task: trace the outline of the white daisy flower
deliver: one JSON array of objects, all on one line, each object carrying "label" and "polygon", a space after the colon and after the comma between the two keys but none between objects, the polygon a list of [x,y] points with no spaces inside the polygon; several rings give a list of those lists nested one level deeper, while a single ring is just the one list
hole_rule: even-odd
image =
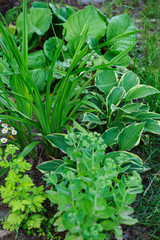
[{"label": "white daisy flower", "polygon": [[4,134],[6,134],[8,132],[8,128],[4,128],[4,130],[3,128],[1,132]]},{"label": "white daisy flower", "polygon": [[2,124],[2,127],[7,128],[9,126],[6,124]]},{"label": "white daisy flower", "polygon": [[0,122],[1,124],[1,119]]},{"label": "white daisy flower", "polygon": [[17,131],[16,130],[12,130],[12,135],[16,135],[17,133]]},{"label": "white daisy flower", "polygon": [[13,130],[14,130],[14,127],[11,127],[8,129]]},{"label": "white daisy flower", "polygon": [[2,138],[1,141],[1,143],[6,143],[7,141],[7,139],[6,138]]}]

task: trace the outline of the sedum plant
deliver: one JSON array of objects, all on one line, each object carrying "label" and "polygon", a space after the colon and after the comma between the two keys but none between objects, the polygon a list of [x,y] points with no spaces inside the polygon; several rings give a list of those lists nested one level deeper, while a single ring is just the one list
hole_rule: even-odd
[{"label": "sedum plant", "polygon": [[[7,177],[5,179],[5,185],[0,185],[0,191],[2,199],[2,202],[7,204],[10,208],[10,213],[7,219],[3,224],[4,229],[7,229],[11,231],[17,230],[21,227],[29,230],[35,228],[39,229],[42,223],[45,219],[44,214],[45,210],[42,205],[42,204],[46,198],[46,195],[43,190],[44,190],[43,186],[37,187],[35,186],[30,177],[26,174],[24,175],[25,172],[31,168],[31,164],[27,163],[22,157],[18,157],[14,154],[18,148],[12,145],[8,144],[3,158],[0,159],[0,166],[9,170]],[[11,154],[12,158],[9,162],[7,159],[8,154]]]},{"label": "sedum plant", "polygon": [[105,153],[106,145],[102,137],[97,133],[84,134],[80,133],[74,133],[67,135],[66,139],[69,143],[67,149],[67,155],[64,159],[65,164],[61,165],[60,164],[54,172],[50,162],[50,165],[46,163],[40,165],[39,168],[44,171],[50,170],[52,172],[45,174],[47,184],[53,188],[47,191],[47,195],[51,202],[58,205],[58,211],[56,215],[54,224],[59,232],[68,230],[65,240],[80,239],[84,240],[89,239],[109,240],[112,234],[119,240],[123,239],[123,234],[121,224],[125,224],[130,225],[134,224],[138,221],[130,216],[134,210],[130,205],[134,202],[137,193],[142,193],[142,188],[141,179],[138,173],[132,170],[132,173],[124,174],[131,166],[123,165],[126,161],[125,156],[119,156],[122,160],[118,162],[113,159],[108,157]]}]

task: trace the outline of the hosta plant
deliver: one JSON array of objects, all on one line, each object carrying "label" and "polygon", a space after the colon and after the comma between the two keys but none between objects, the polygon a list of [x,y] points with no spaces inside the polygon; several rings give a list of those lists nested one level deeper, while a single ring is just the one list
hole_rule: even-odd
[{"label": "hosta plant", "polygon": [[[120,150],[131,150],[134,146],[138,145],[141,137],[141,133],[150,132],[160,135],[160,125],[158,119],[160,119],[160,114],[153,112],[149,112],[149,106],[143,101],[144,97],[155,94],[160,94],[159,90],[158,90],[151,86],[140,84],[140,81],[137,75],[130,71],[127,72],[121,76],[116,74],[116,71],[104,70],[105,71],[98,72],[95,79],[95,86],[98,91],[92,91],[88,92],[88,100],[89,98],[92,107],[85,108],[86,112],[82,118],[82,122],[87,123],[88,129],[92,129],[96,127],[103,134],[103,138],[106,139],[106,143],[113,144],[118,144]],[[109,139],[109,134],[111,135]]]},{"label": "hosta plant", "polygon": [[132,169],[132,173],[124,174],[127,170],[132,168],[130,164],[126,164],[126,157],[119,153],[119,160],[110,158],[109,156],[105,155],[106,144],[100,134],[95,133],[85,134],[79,133],[75,134],[71,133],[66,138],[68,145],[66,152],[67,152],[68,157],[63,158],[64,164],[58,166],[58,160],[56,170],[53,162],[41,164],[38,168],[44,171],[52,171],[45,175],[47,184],[53,188],[47,191],[48,197],[52,203],[58,205],[58,211],[56,215],[54,224],[59,232],[69,230],[64,240],[80,239],[84,240],[88,239],[99,240],[109,239],[113,233],[117,240],[123,239],[123,234],[121,224],[125,224],[130,225],[134,224],[138,221],[131,216],[134,210],[129,205],[133,203],[137,193],[142,192],[141,178],[137,172]]}]

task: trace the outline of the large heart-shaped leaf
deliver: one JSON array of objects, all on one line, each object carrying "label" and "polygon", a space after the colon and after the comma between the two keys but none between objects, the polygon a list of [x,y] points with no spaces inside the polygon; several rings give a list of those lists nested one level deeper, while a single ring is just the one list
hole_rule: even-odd
[{"label": "large heart-shaped leaf", "polygon": [[[27,15],[28,28],[28,32],[29,40],[31,39],[33,33],[35,33],[41,36],[42,35],[49,29],[51,22],[50,10],[47,8],[34,8],[30,9],[30,14]],[[21,13],[17,19],[17,24],[16,22],[17,30],[20,36],[22,35],[22,31],[23,23],[22,25],[23,19],[23,13]]]},{"label": "large heart-shaped leaf", "polygon": [[55,37],[53,37],[49,38],[49,39],[45,41],[44,46],[43,45],[45,55],[50,59],[48,60],[52,60],[52,59],[57,48],[61,40],[59,38]]},{"label": "large heart-shaped leaf", "polygon": [[124,128],[123,129],[119,135],[118,138],[119,149],[122,150],[127,150],[129,151],[134,147],[138,145],[140,141],[141,135],[143,131],[145,123],[140,123],[136,124],[132,124]]},{"label": "large heart-shaped leaf", "polygon": [[68,20],[64,23],[64,28],[66,31],[66,35],[65,39],[68,41],[72,40],[73,39],[78,36],[82,36],[87,30],[87,37],[91,36],[97,39],[99,39],[103,37],[105,33],[106,29],[106,24],[99,15],[97,11],[94,7],[95,6],[88,6],[81,10],[70,16]]},{"label": "large heart-shaped leaf", "polygon": [[108,95],[108,94],[113,87],[117,86],[117,77],[115,72],[110,70],[105,70],[101,72],[96,76],[96,78],[95,85],[103,92],[107,95]]},{"label": "large heart-shaped leaf", "polygon": [[140,81],[137,75],[131,71],[129,72],[124,74],[121,78],[119,84],[119,86],[124,88],[126,92],[130,91],[128,90],[134,87],[135,86],[140,84]]},{"label": "large heart-shaped leaf", "polygon": [[58,9],[51,3],[49,3],[49,5],[51,9],[52,10],[54,15],[59,19],[64,22],[73,14],[75,13],[75,10],[72,8],[68,6],[64,7],[62,7],[59,9]]},{"label": "large heart-shaped leaf", "polygon": [[142,85],[137,85],[131,88],[127,93],[125,97],[126,100],[128,101],[133,99],[142,98],[147,96],[152,95],[156,93],[160,93],[160,91],[157,89],[153,87],[146,85],[144,85],[140,84]]},{"label": "large heart-shaped leaf", "polygon": [[[118,66],[122,66],[126,67],[130,65],[131,61],[131,59],[128,55],[127,53],[125,56],[120,59],[118,59],[118,60],[114,62],[114,65]],[[110,61],[119,54],[120,54],[120,51],[112,50],[110,51],[108,51],[103,55],[105,59],[109,62]]]},{"label": "large heart-shaped leaf", "polygon": [[[108,25],[107,30],[107,40],[110,40],[120,35],[138,30],[136,28],[131,21],[130,17],[126,14],[124,14],[122,15],[116,16],[111,19]],[[118,39],[115,41],[112,47],[112,50],[123,51],[125,50],[132,45],[136,43],[137,39],[136,33],[132,35],[123,37],[124,38]]]}]

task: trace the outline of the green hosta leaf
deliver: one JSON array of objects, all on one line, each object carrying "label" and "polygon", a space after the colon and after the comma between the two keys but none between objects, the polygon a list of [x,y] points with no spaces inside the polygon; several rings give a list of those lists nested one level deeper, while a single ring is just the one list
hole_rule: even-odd
[{"label": "green hosta leaf", "polygon": [[47,57],[48,57],[51,61],[57,48],[61,40],[62,39],[60,39],[56,37],[52,37],[50,38],[49,39],[45,41],[44,45],[43,49],[44,47],[44,52]]},{"label": "green hosta leaf", "polygon": [[128,101],[134,99],[146,97],[146,96],[155,94],[156,93],[160,93],[160,91],[156,89],[153,87],[146,85],[139,85],[135,86],[128,91],[125,97],[126,100]]},{"label": "green hosta leaf", "polygon": [[146,120],[145,123],[144,132],[152,132],[152,133],[160,135],[160,121],[157,121],[150,119]]},{"label": "green hosta leaf", "polygon": [[50,10],[47,8],[48,9],[42,8],[33,8],[35,9],[30,9],[31,23],[32,21],[33,26],[34,26],[39,30],[37,34],[40,35],[44,35],[45,32],[49,29],[51,22]]},{"label": "green hosta leaf", "polygon": [[114,152],[111,152],[107,154],[106,155],[106,159],[109,158],[111,158],[112,159],[122,167],[128,166],[130,168],[126,171],[128,172],[129,171],[133,171],[133,170],[142,172],[147,170],[149,169],[145,167],[141,158],[136,155],[135,154],[124,151],[118,151]]},{"label": "green hosta leaf", "polygon": [[70,16],[68,20],[64,23],[64,28],[66,31],[66,38],[65,36],[66,41],[69,41],[73,39],[78,36],[82,36],[84,32],[88,31],[87,33],[87,37],[91,36],[92,37],[99,39],[103,37],[105,33],[106,29],[106,24],[99,15],[94,7],[95,6],[88,6],[81,10]]},{"label": "green hosta leaf", "polygon": [[[126,14],[121,15],[117,16],[116,16],[111,19],[108,25],[107,30],[107,40],[110,40],[122,34],[128,33],[137,30],[136,28],[131,21],[130,17]],[[137,35],[133,34],[135,35],[127,36],[128,37],[124,36],[122,39],[118,39],[113,45],[112,50],[123,51],[127,49],[129,47],[135,43],[136,43],[137,39]]]},{"label": "green hosta leaf", "polygon": [[111,128],[107,130],[103,133],[102,138],[104,139],[105,143],[105,145],[106,143],[108,147],[109,146],[113,144],[117,143],[117,138],[119,133],[119,129],[116,127],[112,127],[114,128]]},{"label": "green hosta leaf", "polygon": [[68,147],[70,147],[70,143],[65,139],[65,134],[60,134],[56,133],[58,134],[54,133],[56,134],[51,134],[46,136],[46,139],[55,147],[56,147],[60,149],[65,153],[66,153]]},{"label": "green hosta leaf", "polygon": [[129,150],[129,151],[134,147],[138,145],[140,141],[141,135],[143,131],[145,123],[139,123],[137,124],[132,124],[124,128],[119,135],[118,138],[119,149],[122,150]]},{"label": "green hosta leaf", "polygon": [[48,65],[47,59],[42,50],[41,50],[28,54],[28,67],[29,69],[33,69],[46,68]]},{"label": "green hosta leaf", "polygon": [[123,98],[125,94],[125,91],[123,87],[114,87],[110,92],[107,97],[106,101],[108,105],[108,110],[109,112],[112,111],[112,105],[113,105],[117,106]]},{"label": "green hosta leaf", "polygon": [[47,8],[47,6],[48,8],[47,3],[39,1],[35,1],[37,2],[32,2],[31,4],[33,8]]},{"label": "green hosta leaf", "polygon": [[[30,14],[27,15],[28,28],[28,32],[29,40],[31,39],[33,33],[35,33],[41,36],[42,34],[43,36],[45,32],[48,31],[49,28],[51,23],[50,10],[47,8],[33,8],[31,9],[30,10]],[[22,25],[23,19],[23,13],[21,13],[17,19],[17,24],[16,22],[17,30],[20,36],[22,35],[22,31],[23,23]]]},{"label": "green hosta leaf", "polygon": [[[122,66],[126,67],[130,65],[131,59],[127,54],[125,56],[121,58],[114,62],[114,65],[118,66]],[[105,59],[109,62],[110,61],[119,54],[120,54],[120,51],[110,50],[112,51],[108,51],[103,55]]]},{"label": "green hosta leaf", "polygon": [[68,42],[67,47],[69,51],[70,56],[73,57],[77,49],[77,47],[79,43],[82,38],[82,36],[76,36],[76,37]]},{"label": "green hosta leaf", "polygon": [[135,86],[140,84],[140,81],[137,75],[134,73],[130,71],[130,72],[124,74],[121,78],[119,84],[119,86],[124,88],[126,92],[130,91],[128,90],[134,87]]},{"label": "green hosta leaf", "polygon": [[98,118],[99,117],[91,113],[85,113],[82,120],[84,122],[90,122],[95,123],[101,125],[105,124],[106,122],[107,121],[102,121]]},{"label": "green hosta leaf", "polygon": [[64,161],[60,160],[51,160],[53,161],[48,161],[40,164],[40,166],[39,164],[37,168],[40,170],[44,171],[45,172],[51,171],[55,171],[57,168],[63,164],[64,164]]},{"label": "green hosta leaf", "polygon": [[47,69],[33,69],[35,70],[30,70],[31,75],[36,85],[40,92],[44,91],[46,87],[49,75],[49,70]]},{"label": "green hosta leaf", "polygon": [[107,95],[108,95],[108,94],[113,87],[117,86],[117,77],[115,72],[110,70],[105,70],[101,72],[96,76],[95,84],[99,89]]},{"label": "green hosta leaf", "polygon": [[15,22],[15,21],[20,13],[21,11],[20,7],[16,7],[18,6],[14,7],[6,12],[5,17],[6,20],[8,24],[14,22]]},{"label": "green hosta leaf", "polygon": [[59,9],[58,9],[51,3],[49,3],[49,5],[55,16],[59,19],[64,22],[73,14],[75,13],[74,9],[68,6],[66,7],[62,7]]}]

